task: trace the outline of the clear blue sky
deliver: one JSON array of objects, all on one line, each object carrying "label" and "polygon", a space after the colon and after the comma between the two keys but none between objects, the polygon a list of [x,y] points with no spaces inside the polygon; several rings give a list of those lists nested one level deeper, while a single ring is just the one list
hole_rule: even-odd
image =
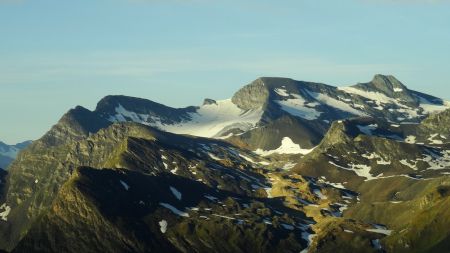
[{"label": "clear blue sky", "polygon": [[443,0],[301,0],[283,1],[253,0],[75,0],[0,0],[0,139],[9,143],[39,138],[70,108],[80,104],[92,110],[100,98],[109,94],[122,94],[143,97],[176,107],[201,104],[203,97],[228,98],[240,87],[261,76],[284,76],[302,80],[317,81],[339,86],[370,80],[375,73],[393,74],[411,88],[450,99],[450,2]]}]

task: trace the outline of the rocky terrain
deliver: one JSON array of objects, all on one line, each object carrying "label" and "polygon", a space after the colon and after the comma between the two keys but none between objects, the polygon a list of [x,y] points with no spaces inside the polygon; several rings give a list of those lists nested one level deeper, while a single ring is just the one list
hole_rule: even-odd
[{"label": "rocky terrain", "polygon": [[230,100],[207,99],[199,107],[172,108],[148,100],[122,96],[108,96],[101,100],[94,112],[79,106],[69,111],[41,138],[24,149],[9,167],[8,172],[0,170],[0,248],[9,252],[353,252],[446,252],[450,247],[450,219],[448,211],[450,203],[450,110],[449,104],[441,99],[411,90],[392,76],[376,75],[372,81],[339,88],[319,83],[305,82],[284,78],[260,78],[239,90]]}]

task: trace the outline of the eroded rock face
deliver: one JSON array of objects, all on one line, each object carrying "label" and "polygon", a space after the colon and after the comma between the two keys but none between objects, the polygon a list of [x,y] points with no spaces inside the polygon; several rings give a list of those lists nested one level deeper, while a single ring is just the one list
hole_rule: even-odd
[{"label": "eroded rock face", "polygon": [[248,85],[239,90],[232,98],[232,102],[242,109],[245,110],[257,109],[263,107],[267,102],[270,94],[268,89],[265,85],[262,79],[260,78]]},{"label": "eroded rock face", "polygon": [[406,91],[407,89],[400,81],[393,76],[391,75],[383,75],[377,74],[379,75],[375,75],[372,81],[373,85],[378,89],[384,91],[385,93],[398,92]]}]

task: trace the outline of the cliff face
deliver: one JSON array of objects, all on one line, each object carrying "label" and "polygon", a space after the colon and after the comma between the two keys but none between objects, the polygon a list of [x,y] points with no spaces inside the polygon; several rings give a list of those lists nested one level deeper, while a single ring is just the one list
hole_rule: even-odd
[{"label": "cliff face", "polygon": [[250,84],[244,87],[237,92],[235,94],[232,98],[232,102],[240,108],[244,110],[248,110],[262,108],[267,105],[270,93],[268,88],[265,84],[263,79],[260,78],[254,81]]}]

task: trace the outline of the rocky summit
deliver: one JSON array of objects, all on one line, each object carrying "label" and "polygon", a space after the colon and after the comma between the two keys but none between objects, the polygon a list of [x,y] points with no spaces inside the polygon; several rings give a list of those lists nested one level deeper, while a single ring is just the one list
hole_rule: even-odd
[{"label": "rocky summit", "polygon": [[69,110],[40,140],[9,147],[0,142],[0,167],[9,169],[0,171],[0,251],[11,252],[284,252],[418,252],[450,252],[450,102],[409,88],[391,75],[375,75],[371,81],[343,87],[274,77],[261,77],[237,91],[232,98],[223,100],[205,99],[202,105],[183,108],[174,108],[145,99],[123,96],[108,96],[102,99],[93,111],[79,106]]}]

